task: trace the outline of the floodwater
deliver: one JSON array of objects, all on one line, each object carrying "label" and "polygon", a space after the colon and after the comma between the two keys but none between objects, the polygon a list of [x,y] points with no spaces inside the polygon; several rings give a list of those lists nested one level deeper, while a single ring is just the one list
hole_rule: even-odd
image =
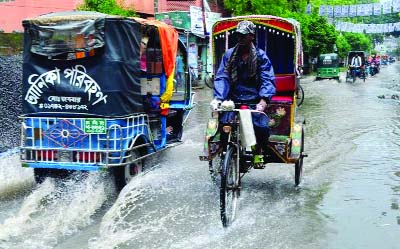
[{"label": "floodwater", "polygon": [[108,175],[94,173],[84,177],[78,174],[72,178],[61,182],[46,180],[41,186],[33,182],[32,170],[21,168],[16,148],[11,148],[0,155],[0,248],[185,248],[218,248],[359,249],[378,248],[383,249],[400,248],[400,100],[396,99],[400,92],[400,63],[382,67],[381,73],[363,82],[359,79],[354,83],[338,82],[334,80],[315,81],[309,77],[302,81],[306,99],[297,112],[297,118],[306,120],[305,150],[309,156],[304,160],[303,181],[298,189],[294,187],[294,165],[270,164],[263,170],[253,170],[243,178],[239,210],[236,219],[231,227],[224,229],[220,223],[218,187],[210,181],[207,163],[197,160],[201,153],[205,123],[209,115],[208,103],[211,99],[211,89],[197,90],[196,100],[197,105],[186,125],[182,145],[169,149],[146,163],[150,170],[125,187],[121,193],[116,192],[112,180]]}]

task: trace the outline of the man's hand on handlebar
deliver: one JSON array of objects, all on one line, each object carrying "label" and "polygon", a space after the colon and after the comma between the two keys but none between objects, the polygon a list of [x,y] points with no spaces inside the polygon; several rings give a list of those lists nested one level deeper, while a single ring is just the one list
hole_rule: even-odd
[{"label": "man's hand on handlebar", "polygon": [[267,102],[263,99],[259,100],[261,101],[256,105],[256,110],[262,112],[264,112],[267,106]]},{"label": "man's hand on handlebar", "polygon": [[[231,111],[236,110],[235,108],[235,104],[233,101],[229,100],[222,101],[217,99],[213,99],[210,103],[210,107],[211,111]],[[254,112],[265,112],[266,109],[268,105],[266,100],[265,99],[261,99],[257,105],[252,104],[252,105],[243,104],[239,103],[236,103],[236,107],[237,105],[241,106],[240,109],[244,109],[241,107],[245,106],[244,110],[245,109],[249,109],[253,111]]]},{"label": "man's hand on handlebar", "polygon": [[210,103],[210,107],[212,111],[215,111],[219,109],[222,102],[222,101],[217,99],[213,99]]}]

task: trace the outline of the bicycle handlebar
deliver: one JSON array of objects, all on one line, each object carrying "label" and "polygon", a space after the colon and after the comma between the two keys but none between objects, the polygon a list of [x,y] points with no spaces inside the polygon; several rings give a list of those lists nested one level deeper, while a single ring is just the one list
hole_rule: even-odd
[{"label": "bicycle handlebar", "polygon": [[[244,109],[239,109],[235,108],[233,109],[228,109],[230,110],[224,109],[217,109],[211,112],[238,112]],[[246,109],[244,110],[249,110],[250,112],[263,114],[264,115],[268,117],[268,115],[264,112],[259,111],[250,109]]]}]

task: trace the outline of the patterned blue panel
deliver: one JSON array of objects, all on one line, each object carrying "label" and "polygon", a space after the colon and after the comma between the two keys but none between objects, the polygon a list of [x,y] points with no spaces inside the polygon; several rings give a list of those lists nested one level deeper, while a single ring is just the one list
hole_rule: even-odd
[{"label": "patterned blue panel", "polygon": [[72,147],[73,146],[77,143],[83,141],[88,135],[89,134],[85,134],[83,130],[79,127],[73,124],[67,120],[60,120],[60,121],[47,129],[47,130],[43,132],[43,136],[47,138],[54,143],[59,146],[61,146],[64,148]]}]

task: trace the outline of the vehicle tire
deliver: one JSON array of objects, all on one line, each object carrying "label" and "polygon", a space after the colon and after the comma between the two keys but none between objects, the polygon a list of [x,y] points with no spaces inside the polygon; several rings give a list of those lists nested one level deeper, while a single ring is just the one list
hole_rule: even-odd
[{"label": "vehicle tire", "polygon": [[238,207],[238,200],[240,192],[240,186],[239,163],[237,159],[237,150],[235,146],[229,146],[227,151],[225,155],[222,167],[221,179],[220,198],[220,203],[221,219],[223,227],[227,227],[231,225],[235,218]]},{"label": "vehicle tire", "polygon": [[301,85],[299,84],[297,88],[296,95],[297,102],[297,106],[299,106],[303,103],[304,99],[304,91]]},{"label": "vehicle tire", "polygon": [[47,176],[48,177],[49,175],[49,173],[48,169],[38,168],[34,168],[33,170],[34,174],[34,178],[36,183],[39,184],[43,183]]},{"label": "vehicle tire", "polygon": [[302,127],[301,147],[300,152],[300,156],[299,160],[295,163],[295,186],[298,186],[301,182],[302,175],[303,171],[303,161],[304,143],[304,131]]},{"label": "vehicle tire", "polygon": [[356,80],[356,76],[357,78],[356,73],[353,73],[352,78],[352,79],[353,84]]},{"label": "vehicle tire", "polygon": [[114,175],[116,183],[118,190],[122,190],[132,179],[144,171],[144,160],[139,160],[135,162],[132,162],[133,161],[141,156],[141,153],[137,150],[133,150],[128,152],[128,156],[126,160],[129,162],[131,162],[124,166],[116,167],[114,169]]},{"label": "vehicle tire", "polygon": [[43,183],[46,178],[62,179],[60,180],[64,179],[69,176],[72,171],[62,169],[58,169],[38,168],[34,168],[34,178],[36,183],[39,184]]}]

